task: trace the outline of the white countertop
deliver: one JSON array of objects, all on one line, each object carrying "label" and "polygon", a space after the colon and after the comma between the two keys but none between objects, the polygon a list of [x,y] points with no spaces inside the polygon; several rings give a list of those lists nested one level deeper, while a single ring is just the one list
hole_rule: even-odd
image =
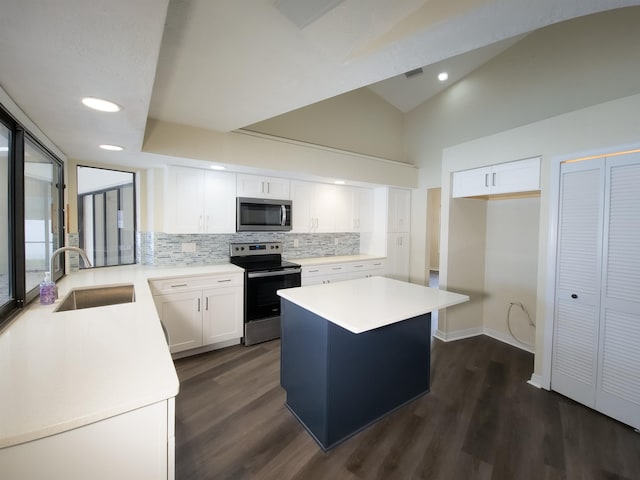
[{"label": "white countertop", "polygon": [[366,278],[333,283],[308,286],[279,290],[278,295],[320,316],[333,323],[354,333],[361,333],[433,311],[468,301],[468,296],[409,283],[384,277]]},{"label": "white countertop", "polygon": [[359,255],[335,256],[300,258],[292,258],[287,260],[302,265],[300,266],[322,265],[327,264],[342,263],[375,260],[383,260],[387,257],[373,255],[357,254]]},{"label": "white countertop", "polygon": [[149,279],[192,275],[242,273],[242,268],[226,263],[220,265],[174,268],[127,266],[88,269],[66,275],[58,284],[60,300],[75,287],[115,284],[134,284],[136,301],[131,303],[64,312],[52,312],[61,300],[48,307],[33,303],[0,334],[0,449],[78,427],[176,396],[179,383],[148,284]]}]

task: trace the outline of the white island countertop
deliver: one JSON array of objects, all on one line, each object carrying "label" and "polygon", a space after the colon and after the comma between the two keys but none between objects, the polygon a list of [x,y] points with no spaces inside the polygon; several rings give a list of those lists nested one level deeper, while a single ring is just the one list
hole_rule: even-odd
[{"label": "white island countertop", "polygon": [[168,268],[125,266],[89,269],[66,275],[58,284],[61,300],[71,288],[115,284],[134,284],[136,302],[63,312],[53,312],[60,302],[47,306],[32,303],[0,334],[0,449],[69,430],[174,397],[178,394],[179,383],[148,284],[148,279],[195,275],[243,273],[239,267],[226,263],[208,266]]},{"label": "white island countertop", "polygon": [[468,296],[383,277],[371,277],[340,282],[284,289],[277,292],[279,296],[351,332],[358,334],[450,306],[468,301]]}]

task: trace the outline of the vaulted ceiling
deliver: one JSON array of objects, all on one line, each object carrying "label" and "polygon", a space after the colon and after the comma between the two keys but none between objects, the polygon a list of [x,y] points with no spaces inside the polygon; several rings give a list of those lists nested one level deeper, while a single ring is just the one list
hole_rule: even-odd
[{"label": "vaulted ceiling", "polygon": [[[549,24],[608,9],[640,4],[640,1],[602,0],[456,0],[295,0],[58,0],[52,3],[33,0],[4,0],[0,12],[0,83],[3,89],[67,156],[87,161],[142,165],[152,157],[140,152],[148,117],[218,131],[230,131],[366,86],[405,112],[448,85],[434,82],[432,73],[447,65],[453,82],[514,43],[521,35]],[[103,114],[88,110],[79,102],[84,95],[108,98],[124,108],[118,114]],[[105,142],[126,147],[117,157],[96,147]],[[425,73],[408,85],[403,73],[424,66]]]}]

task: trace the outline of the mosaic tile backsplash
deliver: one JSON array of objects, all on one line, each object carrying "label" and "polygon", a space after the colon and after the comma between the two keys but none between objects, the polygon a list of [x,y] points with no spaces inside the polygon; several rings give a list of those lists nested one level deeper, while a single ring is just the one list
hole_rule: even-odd
[{"label": "mosaic tile backsplash", "polygon": [[[360,237],[358,233],[296,234],[277,232],[247,232],[232,234],[169,234],[158,232],[139,232],[139,253],[138,260],[142,265],[165,266],[169,265],[176,266],[210,264],[229,260],[229,243],[272,242],[281,242],[283,246],[283,256],[288,259],[358,254],[360,247]],[[195,252],[182,252],[182,243],[195,244]],[[294,240],[298,240],[298,246],[294,247]]]}]

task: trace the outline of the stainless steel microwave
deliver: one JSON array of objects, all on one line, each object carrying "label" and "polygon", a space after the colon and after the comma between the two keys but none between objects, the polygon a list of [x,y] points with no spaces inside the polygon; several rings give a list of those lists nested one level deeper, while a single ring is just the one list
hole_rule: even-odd
[{"label": "stainless steel microwave", "polygon": [[282,200],[255,198],[237,197],[236,222],[236,231],[290,231],[292,227],[291,219],[292,207],[292,202],[289,200]]}]

